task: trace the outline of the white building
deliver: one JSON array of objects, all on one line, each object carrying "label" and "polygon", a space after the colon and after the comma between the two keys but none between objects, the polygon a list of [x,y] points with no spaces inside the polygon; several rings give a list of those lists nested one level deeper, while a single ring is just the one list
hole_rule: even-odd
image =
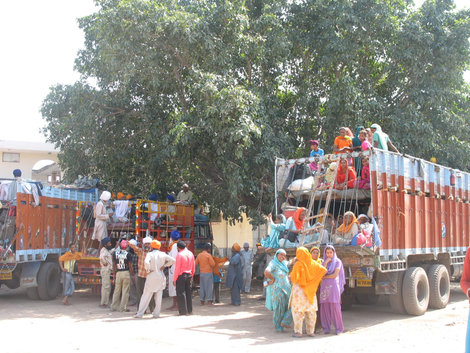
[{"label": "white building", "polygon": [[32,179],[32,174],[33,168],[39,161],[44,161],[44,163],[41,167],[48,164],[46,161],[58,163],[58,150],[55,149],[53,144],[40,142],[14,141],[0,140],[0,178],[14,178],[12,173],[14,169],[20,169],[22,172],[22,177]]}]

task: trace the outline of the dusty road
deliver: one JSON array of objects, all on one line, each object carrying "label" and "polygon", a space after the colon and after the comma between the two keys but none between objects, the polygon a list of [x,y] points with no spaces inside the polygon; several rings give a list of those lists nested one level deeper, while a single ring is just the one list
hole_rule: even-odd
[{"label": "dusty road", "polygon": [[[453,284],[451,302],[446,309],[429,311],[422,317],[401,316],[392,313],[386,300],[381,300],[377,306],[356,306],[344,313],[345,333],[341,335],[318,335],[314,338],[293,339],[290,333],[275,333],[271,320],[271,313],[266,310],[257,292],[242,297],[243,304],[237,308],[227,305],[220,305],[213,307],[200,306],[198,297],[194,297],[194,315],[179,317],[172,312],[164,311],[160,319],[151,319],[150,315],[141,320],[132,318],[132,313],[112,313],[98,307],[98,297],[85,290],[77,290],[70,307],[61,305],[60,299],[49,301],[30,301],[23,292],[0,288],[0,319],[1,353],[32,352],[141,352],[145,349],[161,352],[289,352],[294,352],[301,349],[305,352],[420,352],[463,353],[468,311],[468,302],[457,286]],[[228,303],[228,292],[222,291],[222,301]],[[170,306],[168,299],[164,299],[163,308]]]}]

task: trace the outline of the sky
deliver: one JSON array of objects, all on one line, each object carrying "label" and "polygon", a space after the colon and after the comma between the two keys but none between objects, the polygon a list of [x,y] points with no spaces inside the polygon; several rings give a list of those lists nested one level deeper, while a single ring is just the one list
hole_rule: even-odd
[{"label": "sky", "polygon": [[[84,38],[83,33],[78,27],[77,18],[91,14],[96,10],[93,0],[25,0],[21,1],[3,1],[0,19],[1,46],[0,65],[0,95],[1,111],[0,140],[38,141],[45,142],[45,137],[39,130],[45,125],[39,111],[43,100],[47,95],[51,86],[58,83],[65,84],[71,84],[78,80],[79,76],[73,69],[75,59],[79,50],[84,47]],[[470,4],[469,0],[455,0],[458,9],[469,8]],[[466,72],[466,78],[470,82],[470,72]],[[422,4],[422,0],[416,2]]]}]

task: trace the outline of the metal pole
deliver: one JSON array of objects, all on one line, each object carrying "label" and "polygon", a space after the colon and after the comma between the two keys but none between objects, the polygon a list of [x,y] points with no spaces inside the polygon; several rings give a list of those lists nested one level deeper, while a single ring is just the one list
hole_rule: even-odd
[{"label": "metal pole", "polygon": [[277,162],[278,158],[276,157],[275,156],[274,173],[274,180],[275,198],[275,216],[277,216],[278,209],[278,205],[277,198],[278,200],[277,183]]}]

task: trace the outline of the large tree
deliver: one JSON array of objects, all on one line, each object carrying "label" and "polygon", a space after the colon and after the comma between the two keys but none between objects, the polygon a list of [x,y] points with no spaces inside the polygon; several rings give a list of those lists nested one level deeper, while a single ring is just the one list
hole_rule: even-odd
[{"label": "large tree", "polygon": [[470,163],[469,88],[463,79],[463,72],[469,68],[470,11],[455,11],[453,1],[427,1],[417,10],[408,1],[340,0],[312,0],[288,2],[281,0],[188,0],[184,1],[98,0],[99,11],[78,21],[86,36],[85,48],[78,55],[76,66],[83,79],[72,86],[54,86],[43,103],[42,113],[47,122],[46,136],[61,149],[59,157],[69,179],[81,173],[97,176],[107,185],[144,196],[151,191],[177,190],[182,181],[189,182],[200,199],[223,211],[226,216],[237,217],[243,210],[253,217],[272,208],[273,161],[275,156],[302,156],[308,153],[305,144],[308,139],[318,136],[328,151],[339,126],[380,123],[401,151],[426,158],[435,156],[443,163],[462,168]]}]

